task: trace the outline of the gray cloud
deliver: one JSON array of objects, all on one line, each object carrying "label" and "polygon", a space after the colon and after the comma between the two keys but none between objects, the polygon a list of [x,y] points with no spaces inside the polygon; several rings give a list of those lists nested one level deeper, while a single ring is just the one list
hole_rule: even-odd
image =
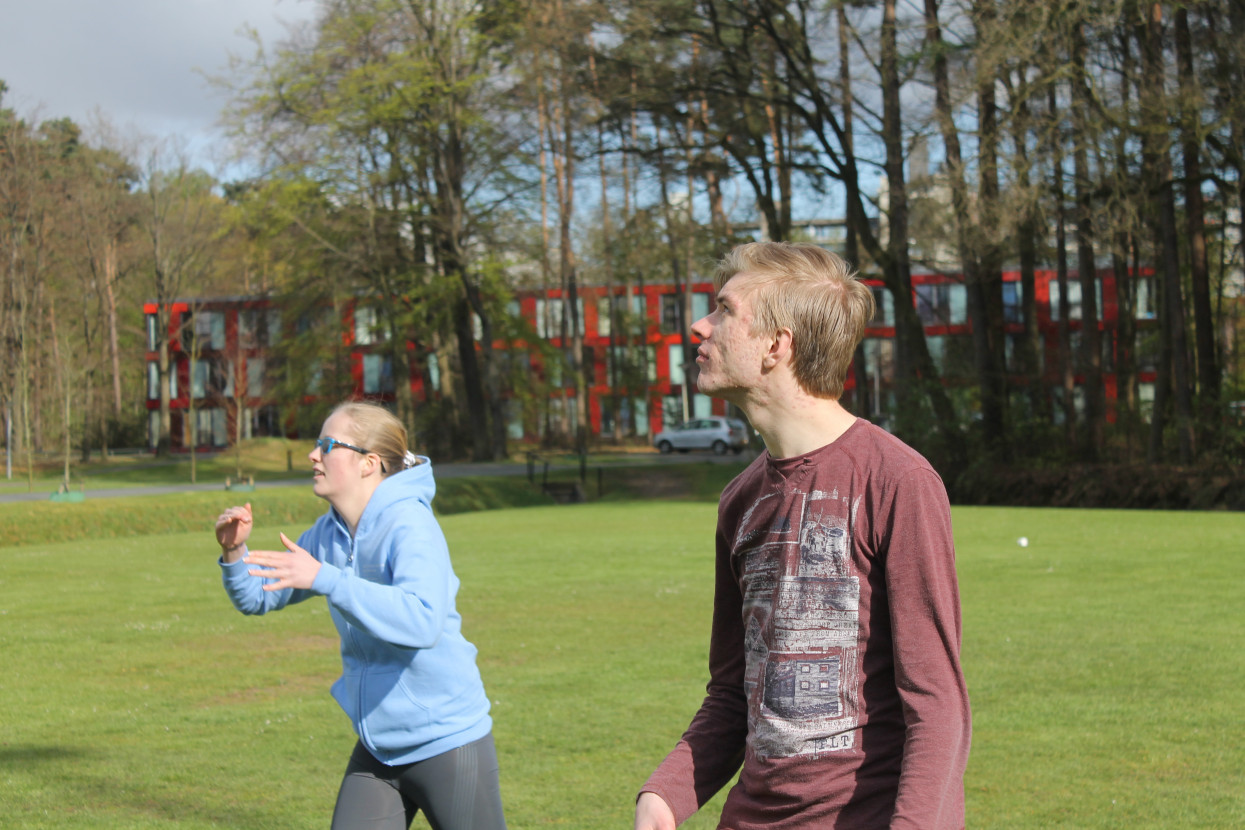
[{"label": "gray cloud", "polygon": [[132,127],[155,137],[177,136],[199,145],[211,140],[225,100],[203,76],[222,74],[230,54],[249,55],[253,48],[241,32],[245,26],[256,29],[267,46],[284,37],[283,21],[297,23],[311,18],[315,7],[311,0],[18,0],[5,4],[0,16],[0,77],[10,87],[3,103],[24,116],[42,119],[68,117],[84,125],[96,109],[120,128]]}]

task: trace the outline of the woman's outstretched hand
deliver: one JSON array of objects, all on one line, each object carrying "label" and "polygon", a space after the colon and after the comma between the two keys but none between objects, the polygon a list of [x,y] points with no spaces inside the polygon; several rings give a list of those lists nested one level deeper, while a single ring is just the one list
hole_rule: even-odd
[{"label": "woman's outstretched hand", "polygon": [[222,512],[216,521],[215,528],[216,538],[222,549],[222,557],[226,563],[236,562],[241,556],[241,550],[249,538],[253,524],[253,519],[250,502],[242,506],[231,507]]},{"label": "woman's outstretched hand", "polygon": [[321,563],[281,532],[280,539],[286,550],[282,551],[269,551],[249,550],[244,560],[247,564],[252,565],[248,573],[254,576],[278,580],[264,585],[264,591],[274,591],[289,588],[310,589],[320,568]]}]

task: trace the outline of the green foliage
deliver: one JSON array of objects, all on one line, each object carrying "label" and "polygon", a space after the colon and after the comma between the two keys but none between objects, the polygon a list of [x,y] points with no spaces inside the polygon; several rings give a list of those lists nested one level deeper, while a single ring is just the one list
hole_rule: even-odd
[{"label": "green foliage", "polygon": [[[325,826],[354,736],[326,690],[339,671],[334,632],[322,601],[313,600],[269,617],[245,618],[232,611],[220,588],[212,539],[201,531],[82,543],[26,545],[1,551],[0,606],[6,716],[0,724],[0,800],[10,827],[312,828]],[[1245,657],[1237,646],[1245,620],[1238,598],[1245,576],[1238,545],[1245,523],[1241,515],[1106,511],[967,508],[954,510],[964,622],[964,664],[974,708],[973,748],[966,781],[969,827],[991,828],[1236,827],[1245,822],[1245,752],[1236,735]],[[442,519],[462,584],[458,601],[492,701],[508,822],[513,829],[628,827],[635,791],[676,740],[703,696],[712,590],[714,505],[643,502],[466,513]],[[686,826],[715,827],[721,797]],[[276,535],[267,516],[256,532]]]}]

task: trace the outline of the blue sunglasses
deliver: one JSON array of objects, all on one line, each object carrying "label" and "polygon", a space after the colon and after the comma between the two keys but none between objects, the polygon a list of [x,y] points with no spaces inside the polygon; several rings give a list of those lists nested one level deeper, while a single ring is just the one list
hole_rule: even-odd
[{"label": "blue sunglasses", "polygon": [[331,437],[322,437],[315,440],[315,446],[321,450],[322,454],[326,456],[330,454],[335,445],[366,455],[372,452],[362,448],[336,439]]}]

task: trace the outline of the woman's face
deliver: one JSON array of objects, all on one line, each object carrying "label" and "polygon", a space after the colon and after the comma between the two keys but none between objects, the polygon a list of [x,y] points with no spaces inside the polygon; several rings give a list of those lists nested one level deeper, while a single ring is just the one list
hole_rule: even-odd
[{"label": "woman's face", "polygon": [[322,448],[325,439],[331,438],[359,448],[352,420],[343,413],[334,413],[324,422],[320,435],[321,440],[311,451],[308,457],[312,464],[313,492],[318,496],[334,504],[334,498],[350,492],[352,488],[358,486],[361,479],[362,466],[369,463],[367,455],[339,443],[334,443],[328,451]]}]

